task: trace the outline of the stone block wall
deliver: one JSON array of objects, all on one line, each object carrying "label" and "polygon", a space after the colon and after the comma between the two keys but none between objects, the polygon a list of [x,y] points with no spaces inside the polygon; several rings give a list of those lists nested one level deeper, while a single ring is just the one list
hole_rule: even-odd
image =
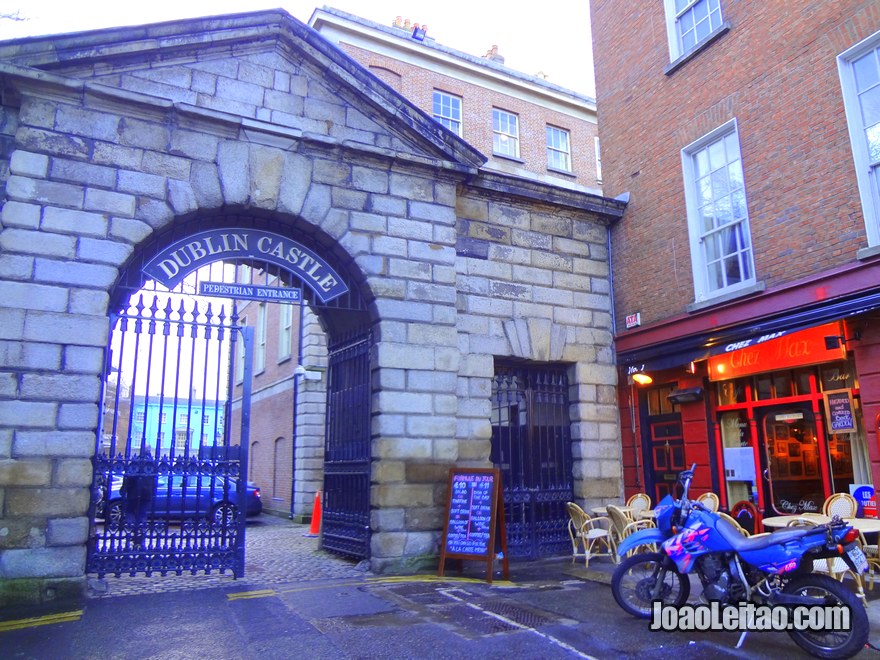
[{"label": "stone block wall", "polygon": [[[237,58],[200,40],[175,44],[174,56],[138,52],[145,42],[134,40],[124,67],[92,59],[46,73],[0,63],[0,78],[17,92],[3,109],[0,135],[11,136],[0,230],[0,552],[0,606],[14,602],[44,603],[84,589],[91,473],[110,302],[121,271],[156,248],[152,241],[161,231],[196,217],[206,226],[232,226],[243,213],[283,220],[292,239],[318,237],[370,306],[372,321],[372,553],[374,570],[387,572],[413,569],[424,556],[436,555],[447,470],[454,465],[486,465],[490,453],[489,397],[496,358],[569,363],[578,497],[602,497],[619,487],[619,463],[612,447],[618,426],[614,402],[606,234],[610,220],[601,197],[539,185],[527,189],[503,176],[479,173],[480,155],[438,128],[404,101],[316,41],[294,24],[282,48],[274,49],[259,25],[249,36],[269,51],[243,50]],[[299,406],[296,507],[310,512],[323,454],[323,382],[306,381]],[[319,343],[306,345],[306,366],[322,367],[327,349]]]}]

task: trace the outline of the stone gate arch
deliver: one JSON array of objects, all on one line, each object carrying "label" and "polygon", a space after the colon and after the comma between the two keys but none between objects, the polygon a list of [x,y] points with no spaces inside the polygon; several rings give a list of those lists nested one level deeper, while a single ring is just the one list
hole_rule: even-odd
[{"label": "stone gate arch", "polygon": [[[0,326],[3,330],[0,396],[0,528],[7,530],[0,546],[0,588],[20,602],[38,603],[84,594],[91,475],[109,318],[145,256],[200,228],[270,225],[330,260],[360,294],[372,338],[369,348],[369,555],[374,572],[409,572],[435,566],[448,468],[491,464],[493,382],[497,359],[559,365],[567,369],[567,420],[573,456],[565,488],[583,502],[609,500],[621,496],[619,427],[612,343],[607,227],[622,216],[623,204],[594,193],[484,169],[485,157],[283,10],[250,13],[0,43],[0,182],[4,186],[0,238]],[[331,307],[323,310],[326,327],[341,330],[347,321]],[[564,521],[553,520],[553,533],[565,542]]]},{"label": "stone gate arch", "polygon": [[[297,286],[303,301],[321,323],[330,351],[322,416],[326,419],[322,455],[323,466],[318,472],[324,510],[322,548],[357,559],[369,559],[370,552],[371,392],[372,374],[370,358],[375,317],[368,302],[373,298],[362,273],[339,245],[302,220],[277,214],[215,211],[172,223],[136,249],[126,264],[111,294],[110,310],[128,305],[128,297],[141,290],[148,279],[175,291],[186,277],[216,262],[248,265],[255,269],[273,267],[272,273],[288,286]],[[211,283],[206,293],[221,297],[242,297],[234,292]],[[298,493],[292,489],[291,496],[311,502],[315,490]],[[302,381],[294,377],[294,405]],[[295,454],[300,448],[294,443],[292,450]]]}]

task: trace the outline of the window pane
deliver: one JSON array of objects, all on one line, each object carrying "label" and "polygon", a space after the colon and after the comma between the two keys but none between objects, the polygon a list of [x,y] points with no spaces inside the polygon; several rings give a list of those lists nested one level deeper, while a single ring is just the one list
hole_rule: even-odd
[{"label": "window pane", "polygon": [[726,154],[723,141],[718,141],[709,146],[708,151],[710,168],[714,171],[726,165]]},{"label": "window pane", "polygon": [[711,290],[717,290],[723,288],[724,284],[721,268],[721,262],[715,262],[708,264],[708,269],[709,285]]},{"label": "window pane", "polygon": [[702,150],[696,154],[695,162],[696,164],[696,175],[699,177],[706,177],[709,173],[709,168],[708,151]]},{"label": "window pane", "polygon": [[856,82],[856,88],[858,92],[861,92],[879,83],[880,83],[880,65],[878,65],[878,50],[874,50],[866,55],[861,57],[853,62],[853,66]]},{"label": "window pane", "polygon": [[880,122],[880,86],[876,86],[871,89],[863,93],[860,97],[860,103],[863,117],[863,121],[866,126],[870,126]]},{"label": "window pane", "polygon": [[869,154],[869,159],[871,163],[876,163],[880,162],[880,124],[866,129],[866,136],[868,144]]}]

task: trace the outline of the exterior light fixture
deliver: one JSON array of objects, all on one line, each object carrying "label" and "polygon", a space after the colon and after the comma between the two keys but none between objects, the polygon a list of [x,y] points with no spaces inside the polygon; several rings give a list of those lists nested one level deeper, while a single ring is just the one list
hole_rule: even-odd
[{"label": "exterior light fixture", "polygon": [[845,346],[847,342],[855,341],[861,339],[861,334],[858,330],[848,341],[844,336],[825,336],[824,338],[825,350],[834,350],[840,347],[841,343]]},{"label": "exterior light fixture", "polygon": [[632,380],[636,383],[640,385],[647,385],[653,383],[653,378],[649,374],[642,372],[636,372],[631,375]]}]

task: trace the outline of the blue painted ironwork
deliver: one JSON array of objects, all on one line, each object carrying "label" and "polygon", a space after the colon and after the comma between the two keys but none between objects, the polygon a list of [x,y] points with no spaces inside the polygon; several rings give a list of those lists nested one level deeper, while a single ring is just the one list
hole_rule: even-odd
[{"label": "blue painted ironwork", "polygon": [[[102,575],[232,572],[236,577],[244,576],[245,519],[258,503],[255,492],[246,485],[253,329],[240,326],[234,304],[229,317],[222,306],[216,313],[210,303],[202,313],[198,301],[167,297],[163,307],[157,294],[147,308],[142,294],[134,305],[111,316],[111,337],[107,348],[100,422],[95,456],[87,572]],[[243,397],[232,409],[233,364],[237,347],[244,351]],[[241,423],[241,444],[230,444],[232,424]]]},{"label": "blue painted ironwork", "polygon": [[518,365],[497,365],[492,387],[492,437],[491,460],[501,470],[509,555],[514,558],[531,559],[553,556],[570,552],[570,542],[566,528],[568,517],[564,504],[573,498],[572,449],[568,400],[568,382],[565,366],[530,366]]},{"label": "blue painted ironwork", "polygon": [[333,553],[357,559],[367,559],[370,555],[370,503],[371,439],[370,416],[371,392],[370,365],[371,333],[367,332],[329,346],[325,455],[324,490],[322,529],[322,548]]}]

